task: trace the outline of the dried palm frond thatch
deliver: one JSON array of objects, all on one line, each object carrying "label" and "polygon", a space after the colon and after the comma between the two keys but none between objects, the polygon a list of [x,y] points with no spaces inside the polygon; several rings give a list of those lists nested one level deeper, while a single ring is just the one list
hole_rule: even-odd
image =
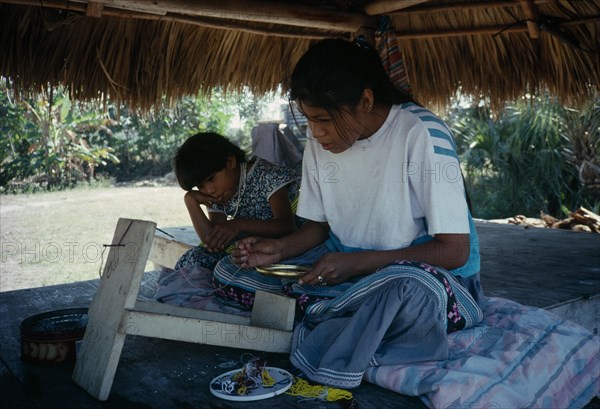
[{"label": "dried palm frond thatch", "polygon": [[295,46],[288,46],[291,40],[243,33],[239,31],[213,29],[169,22],[108,18],[94,19],[78,16],[54,27],[51,31],[46,29],[48,16],[39,8],[7,6],[0,5],[0,14],[3,20],[0,47],[3,51],[0,63],[0,74],[12,78],[16,87],[24,90],[38,89],[48,83],[55,84],[61,83],[70,87],[74,97],[86,99],[99,97],[101,93],[106,93],[121,101],[146,109],[161,99],[162,95],[173,98],[218,86],[228,89],[238,89],[245,85],[257,92],[273,91],[281,81],[281,76],[309,45],[309,40],[292,40]]},{"label": "dried palm frond thatch", "polygon": [[[20,92],[35,91],[50,84],[66,84],[75,98],[88,99],[106,95],[144,110],[156,104],[164,96],[171,99],[216,87],[232,90],[248,87],[258,93],[276,90],[289,74],[297,60],[315,39],[329,37],[353,38],[362,25],[362,32],[373,33],[379,14],[391,15],[406,62],[411,87],[418,99],[425,103],[445,104],[460,88],[464,92],[484,95],[497,102],[538,90],[548,90],[565,102],[582,103],[598,90],[600,58],[598,47],[600,35],[600,0],[451,1],[447,0],[415,1],[341,1],[271,2],[267,0],[249,0],[238,4],[245,7],[258,6],[256,13],[221,13],[216,17],[217,0],[141,2],[124,0],[72,1],[0,0],[0,75],[11,79]],[[323,19],[307,26],[304,14],[317,17],[322,13]],[[297,12],[298,19],[289,17],[300,3],[306,8]],[[288,6],[291,13],[279,14]],[[204,3],[213,9],[203,10]]]},{"label": "dried palm frond thatch", "polygon": [[[423,7],[420,12],[407,12],[394,14],[395,24],[413,85],[425,100],[429,97],[439,103],[442,96],[452,97],[459,86],[464,92],[476,95],[481,94],[499,102],[515,98],[524,94],[547,90],[566,102],[580,104],[589,98],[600,84],[600,71],[596,67],[600,66],[600,19],[586,19],[582,16],[600,16],[600,1],[564,1],[542,2],[537,7],[538,20],[545,23],[539,31],[538,38],[532,38],[527,26],[527,19],[520,9],[518,1],[512,1],[513,7],[493,7],[493,3],[507,4],[511,2],[472,2],[481,6],[469,8],[463,6],[448,4],[448,9],[441,9],[431,5],[427,8]],[[573,24],[577,21],[589,21],[591,24]]]}]

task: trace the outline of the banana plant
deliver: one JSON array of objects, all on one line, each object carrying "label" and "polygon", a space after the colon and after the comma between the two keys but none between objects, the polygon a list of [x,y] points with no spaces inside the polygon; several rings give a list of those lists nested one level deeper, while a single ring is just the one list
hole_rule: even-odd
[{"label": "banana plant", "polygon": [[[30,134],[29,146],[27,153],[31,159],[31,169],[39,181],[43,180],[49,189],[64,186],[69,186],[83,180],[91,181],[94,177],[94,171],[96,167],[109,161],[118,164],[118,159],[114,154],[106,139],[110,134],[110,130],[105,125],[106,118],[97,107],[84,103],[72,104],[67,91],[61,88],[50,88],[48,92],[40,94],[34,99],[21,101],[26,119],[37,127],[37,132]],[[107,134],[102,137],[97,136],[102,133]]]}]

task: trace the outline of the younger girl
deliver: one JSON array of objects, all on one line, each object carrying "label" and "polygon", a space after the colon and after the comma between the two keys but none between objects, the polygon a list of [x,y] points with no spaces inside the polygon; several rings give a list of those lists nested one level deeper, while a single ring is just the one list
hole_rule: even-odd
[{"label": "younger girl", "polygon": [[[188,138],[178,150],[173,161],[174,169],[179,185],[187,192],[184,197],[184,201],[195,229],[203,244],[186,252],[176,264],[175,269],[192,266],[198,266],[212,269],[219,260],[227,255],[225,250],[236,239],[250,235],[258,235],[270,237],[279,237],[295,231],[297,220],[292,210],[292,203],[297,199],[299,183],[299,175],[295,170],[275,165],[256,156],[247,161],[243,151],[224,137],[214,133],[199,133]],[[208,218],[205,214],[200,205],[208,206]]]}]

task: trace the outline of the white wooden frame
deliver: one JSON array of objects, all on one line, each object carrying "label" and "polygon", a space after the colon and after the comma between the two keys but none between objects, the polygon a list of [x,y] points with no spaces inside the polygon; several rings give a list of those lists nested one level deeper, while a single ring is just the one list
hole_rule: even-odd
[{"label": "white wooden frame", "polygon": [[154,239],[156,224],[148,221],[125,219],[121,218],[118,222],[98,290],[91,303],[88,314],[89,320],[73,373],[73,380],[99,401],[108,398],[126,336],[134,335],[205,344],[281,353],[290,351],[295,307],[295,300],[286,297],[258,291],[251,317],[185,308],[149,301],[138,301],[137,298],[144,270]]}]

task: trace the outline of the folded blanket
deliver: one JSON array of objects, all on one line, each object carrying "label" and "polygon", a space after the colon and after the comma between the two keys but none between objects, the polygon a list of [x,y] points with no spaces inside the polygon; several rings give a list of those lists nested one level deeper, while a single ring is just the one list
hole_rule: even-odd
[{"label": "folded blanket", "polygon": [[365,371],[364,379],[383,387],[406,395],[419,396],[429,407],[436,408],[549,408],[581,408],[600,393],[600,339],[584,328],[570,321],[566,321],[543,309],[524,306],[512,301],[500,298],[487,298],[484,322],[472,328],[456,332],[448,335],[449,356],[445,360],[407,364],[372,366]]}]

